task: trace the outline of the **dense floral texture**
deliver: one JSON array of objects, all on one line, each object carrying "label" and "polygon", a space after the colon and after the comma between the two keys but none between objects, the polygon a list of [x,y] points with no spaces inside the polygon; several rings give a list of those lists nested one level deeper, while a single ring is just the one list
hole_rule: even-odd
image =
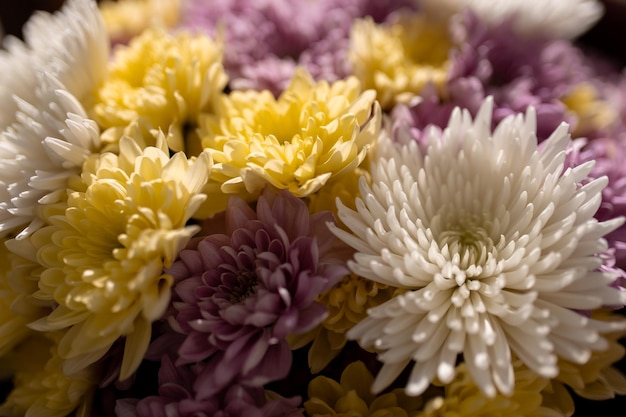
[{"label": "dense floral texture", "polygon": [[343,372],[339,383],[327,377],[319,376],[311,381],[308,388],[309,399],[305,403],[305,409],[310,417],[346,417],[357,415],[364,417],[388,416],[399,417],[407,417],[415,414],[423,406],[421,398],[409,397],[400,388],[381,395],[374,395],[369,389],[373,380],[373,376],[361,361],[349,364]]},{"label": "dense floral texture", "polygon": [[[219,194],[236,194],[248,200],[254,200],[267,184],[279,189],[286,189],[298,197],[305,197],[320,190],[330,179],[357,168],[380,129],[381,117],[380,108],[375,99],[375,92],[371,90],[362,91],[358,80],[352,77],[332,83],[323,81],[316,83],[305,70],[299,69],[287,88],[277,100],[267,91],[235,91],[228,95],[224,95],[215,112],[203,118],[199,129],[202,146],[210,151],[215,162],[211,178],[214,187],[207,191],[219,198]],[[206,208],[207,216],[223,210],[215,200],[210,200],[211,206]]]},{"label": "dense floral texture", "polygon": [[118,1],[106,1],[99,5],[100,10],[110,39],[113,44],[126,43],[131,39],[138,35],[151,26],[156,25],[167,27],[173,27],[178,23],[181,10],[181,0],[122,0]]},{"label": "dense floral texture", "polygon": [[195,381],[194,386],[200,399],[210,398],[236,380],[251,386],[261,386],[270,381],[285,378],[291,366],[291,352],[286,339],[288,335],[306,332],[325,318],[326,309],[315,301],[318,295],[336,283],[348,271],[337,252],[336,240],[324,225],[333,220],[329,212],[322,212],[309,216],[306,205],[285,190],[276,195],[268,189],[258,199],[255,211],[244,201],[235,197],[230,200],[226,214],[227,234],[209,235],[181,253],[180,258],[168,271],[176,280],[175,291],[181,302],[175,302],[177,327],[187,336],[179,351],[178,363],[190,363],[206,360],[208,364]]},{"label": "dense floral texture", "polygon": [[99,372],[93,367],[88,367],[68,376],[63,370],[63,361],[58,354],[57,347],[62,335],[61,333],[50,333],[46,335],[36,335],[29,339],[10,355],[2,359],[9,365],[2,367],[4,372],[8,367],[14,375],[12,380],[14,387],[6,400],[0,407],[0,414],[9,417],[18,417],[28,415],[46,417],[64,417],[76,410],[77,416],[89,416],[91,405],[89,399],[97,384]]},{"label": "dense floral texture", "polygon": [[165,356],[162,360],[158,378],[159,388],[159,396],[149,396],[139,401],[127,400],[122,400],[117,403],[116,410],[116,415],[120,417],[168,417],[172,416],[187,417],[195,417],[200,415],[215,417],[301,417],[302,413],[297,406],[299,398],[286,399],[269,392],[265,392],[261,387],[253,388],[236,384],[227,386],[223,390],[209,398],[197,399],[197,391],[194,387],[194,381],[203,370],[206,365],[199,363],[182,366],[176,366],[170,357]]},{"label": "dense floral texture", "polygon": [[609,322],[591,319],[571,309],[592,309],[607,305],[625,305],[626,296],[610,286],[617,276],[599,270],[602,260],[594,255],[608,247],[602,237],[622,223],[623,218],[599,223],[593,216],[601,202],[601,190],[607,185],[604,177],[579,186],[593,166],[588,163],[564,171],[565,151],[570,139],[564,123],[537,149],[534,111],[503,120],[491,134],[492,101],[487,100],[474,121],[467,111],[455,110],[445,131],[430,130],[424,153],[411,139],[394,145],[382,135],[379,157],[373,161],[371,186],[362,179],[357,211],[340,207],[339,216],[352,233],[333,227],[335,234],[358,251],[349,267],[360,276],[409,290],[370,310],[368,317],[350,330],[347,335],[381,351],[379,358],[384,364],[372,388],[381,392],[414,360],[406,388],[414,395],[422,393],[436,376],[443,384],[452,381],[457,354],[462,353],[473,380],[488,397],[514,392],[513,354],[537,374],[550,379],[558,375],[558,357],[584,364],[593,352],[608,347],[603,334],[626,325],[623,321]]},{"label": "dense floral texture", "polygon": [[361,81],[365,88],[376,89],[377,97],[383,108],[389,109],[398,103],[407,103],[418,96],[426,85],[433,84],[441,89],[448,76],[448,58],[451,47],[448,31],[447,22],[429,20],[428,16],[421,14],[405,14],[392,21],[377,26],[372,19],[356,20],[351,29],[349,56],[353,72]]},{"label": "dense floral texture", "polygon": [[80,174],[83,162],[93,152],[100,148],[100,129],[94,121],[89,119],[79,101],[55,78],[45,78],[35,93],[36,97],[33,103],[18,100],[17,122],[0,134],[0,182],[4,185],[0,194],[7,194],[0,204],[0,234],[15,233],[18,238],[23,238],[39,228],[46,222],[43,207],[65,200],[69,176]]},{"label": "dense floral texture", "polygon": [[113,137],[120,137],[127,126],[135,122],[148,139],[153,128],[168,133],[168,146],[175,151],[196,151],[198,147],[193,145],[193,129],[201,112],[211,111],[217,98],[228,82],[222,66],[222,46],[220,42],[203,35],[194,35],[184,32],[172,35],[161,28],[150,28],[132,40],[128,46],[116,49],[109,76],[97,93],[93,107],[94,117],[102,127],[119,130]]},{"label": "dense floral texture", "polygon": [[120,379],[127,379],[140,363],[150,341],[151,323],[162,315],[169,303],[172,278],[162,273],[163,267],[169,266],[199,227],[185,224],[204,198],[200,191],[206,182],[211,165],[209,156],[206,152],[191,161],[181,152],[170,158],[162,134],[157,141],[160,147],[141,148],[129,137],[122,138],[119,155],[108,153],[91,157],[84,165],[82,180],[69,195],[66,209],[50,217],[51,225],[41,229],[33,235],[40,263],[46,267],[40,276],[38,298],[57,301],[58,305],[51,314],[32,325],[35,329],[46,331],[67,329],[59,345],[59,355],[65,360],[64,370],[69,373],[77,372],[101,358],[118,338],[126,336],[124,358],[120,371]]},{"label": "dense floral texture", "polygon": [[490,0],[417,0],[419,5],[433,15],[441,17],[447,17],[469,7],[486,23],[496,25],[507,20],[512,20],[515,28],[519,33],[528,37],[539,36],[544,36],[556,38],[574,38],[588,30],[602,16],[604,9],[602,2],[595,0],[548,0],[539,2],[523,0],[510,0],[505,2]]},{"label": "dense floral texture", "polygon": [[209,0],[187,0],[180,27],[201,30],[213,36],[222,31],[229,46],[225,52],[224,63],[232,82],[231,87],[237,89],[266,89],[277,96],[287,86],[297,66],[304,66],[316,80],[326,80],[331,82],[344,78],[350,74],[350,67],[346,59],[350,28],[354,18],[370,16],[377,22],[381,22],[395,11],[416,7],[411,0],[347,0],[340,2],[329,0],[294,2],[275,0],[260,2],[252,0],[229,0],[216,3]]},{"label": "dense floral texture", "polygon": [[0,266],[0,415],[10,417],[561,417],[603,408],[597,401],[625,395],[626,265],[625,201],[626,79],[619,66],[589,48],[588,38],[572,41],[598,19],[601,5],[594,0],[121,0],[117,1],[67,0],[57,13],[37,12],[23,29],[23,40],[5,35],[0,53]]},{"label": "dense floral texture", "polygon": [[92,1],[78,0],[68,0],[61,10],[54,14],[43,12],[36,12],[23,28],[24,42],[11,36],[3,39],[3,49],[0,49],[0,62],[4,72],[0,84],[0,130],[3,130],[15,120],[18,101],[14,100],[15,96],[31,103],[40,81],[41,74],[45,72],[49,75],[56,77],[69,92],[80,99],[84,99],[102,80],[106,74],[109,55],[109,42],[104,25],[96,4]]}]

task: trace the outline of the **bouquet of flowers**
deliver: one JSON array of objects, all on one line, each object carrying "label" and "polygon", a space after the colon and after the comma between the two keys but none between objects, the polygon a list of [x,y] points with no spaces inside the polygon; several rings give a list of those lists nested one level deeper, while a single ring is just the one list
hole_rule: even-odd
[{"label": "bouquet of flowers", "polygon": [[603,15],[603,5],[593,0],[508,1],[418,0],[129,0],[110,3],[69,0],[55,13],[37,12],[25,25],[23,39],[5,36],[0,54],[0,238],[0,371],[4,382],[0,416],[306,417],[572,416],[578,396],[597,401],[626,394],[626,378],[616,365],[624,356],[626,285],[626,80],[618,66],[575,41]]}]

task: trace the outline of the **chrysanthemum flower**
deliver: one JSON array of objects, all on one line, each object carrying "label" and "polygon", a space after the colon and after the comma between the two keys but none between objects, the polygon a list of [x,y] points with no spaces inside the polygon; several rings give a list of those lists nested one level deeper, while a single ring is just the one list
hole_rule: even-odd
[{"label": "chrysanthemum flower", "polygon": [[285,190],[276,195],[269,189],[258,198],[255,212],[242,200],[235,197],[230,200],[226,215],[227,235],[210,235],[180,253],[180,259],[168,271],[176,281],[175,291],[182,301],[174,303],[177,325],[187,336],[179,351],[179,363],[189,363],[207,360],[208,366],[197,378],[194,387],[200,399],[209,398],[236,380],[251,386],[261,386],[267,382],[284,378],[291,367],[292,357],[286,338],[290,334],[306,332],[321,322],[326,314],[326,309],[315,300],[319,295],[337,282],[347,271],[345,260],[338,256],[337,241],[324,224],[333,220],[328,211],[309,216],[306,204]]},{"label": "chrysanthemum flower", "polygon": [[409,397],[400,389],[395,389],[390,392],[380,395],[373,394],[369,389],[374,378],[362,361],[352,363],[346,367],[341,376],[340,383],[324,376],[317,377],[309,383],[308,392],[308,399],[304,404],[308,417],[348,417],[357,415],[364,417],[386,416],[405,417],[414,415],[423,406],[421,397]]},{"label": "chrysanthemum flower", "polygon": [[437,86],[441,93],[448,74],[449,54],[452,45],[446,22],[429,20],[424,14],[413,13],[400,16],[393,21],[378,25],[370,18],[355,21],[351,29],[349,56],[353,72],[363,83],[364,88],[375,89],[382,107],[388,109],[399,102],[406,103],[418,96],[424,87],[429,84]]},{"label": "chrysanthemum flower", "polygon": [[578,136],[587,135],[600,131],[605,131],[610,127],[614,125],[618,116],[616,111],[612,107],[612,103],[601,98],[600,91],[591,82],[583,82],[572,89],[562,100],[569,110],[575,114],[577,120],[574,129],[574,134]]},{"label": "chrysanthemum flower", "polygon": [[396,289],[373,281],[349,274],[338,283],[319,297],[318,301],[328,309],[328,315],[320,325],[308,333],[301,335],[293,335],[289,337],[290,346],[294,349],[300,348],[312,342],[308,352],[308,361],[312,373],[317,373],[323,370],[343,349],[347,342],[346,332],[356,324],[365,318],[369,309],[375,307],[392,298]]},{"label": "chrysanthemum flower", "polygon": [[552,38],[572,39],[587,31],[601,18],[604,12],[603,2],[596,0],[549,0],[538,2],[523,0],[509,0],[505,1],[489,0],[417,0],[417,3],[429,13],[439,17],[448,17],[459,12],[468,7],[479,16],[481,20],[491,25],[497,25],[506,20],[512,19],[517,32],[529,37],[544,36]]},{"label": "chrysanthemum flower", "polygon": [[98,383],[99,372],[96,367],[88,367],[70,376],[66,375],[62,369],[62,359],[58,356],[56,348],[61,338],[61,333],[52,333],[44,335],[36,335],[29,339],[3,361],[11,367],[14,374],[12,380],[13,386],[8,396],[0,406],[0,414],[9,417],[37,416],[46,417],[66,417],[76,411],[76,416],[85,416],[90,415],[90,398]]},{"label": "chrysanthemum flower", "polygon": [[36,91],[36,97],[32,104],[18,99],[17,121],[5,131],[0,133],[0,182],[3,187],[0,197],[0,234],[5,235],[9,232],[16,232],[18,239],[27,236],[47,222],[42,210],[45,206],[65,200],[69,177],[80,173],[84,161],[93,152],[100,149],[100,130],[94,120],[88,119],[85,111],[77,99],[54,77],[42,77],[40,86]]},{"label": "chrysanthemum flower", "polygon": [[3,43],[4,49],[0,51],[0,64],[4,71],[0,83],[0,130],[3,130],[15,120],[17,105],[13,98],[14,95],[32,103],[39,84],[38,75],[44,71],[57,78],[71,94],[83,100],[105,77],[109,55],[109,42],[104,25],[95,1],[91,0],[68,0],[59,11],[53,14],[41,11],[36,11],[23,28],[24,42],[10,36]]},{"label": "chrysanthemum flower", "polygon": [[[592,161],[596,161],[589,175],[590,178],[608,177],[608,185],[602,191],[602,202],[595,215],[598,220],[603,221],[614,217],[626,215],[626,168],[626,146],[622,136],[616,134],[616,137],[609,137],[599,138],[586,142],[577,141],[575,146],[571,150],[566,161],[570,167]],[[613,251],[616,266],[622,269],[626,268],[626,226],[622,225],[606,236],[609,246]],[[626,284],[621,286],[626,288]]]},{"label": "chrysanthemum flower", "polygon": [[[615,364],[624,357],[626,349],[620,341],[626,336],[626,332],[622,331],[607,334],[608,345],[605,350],[594,352],[585,364],[577,364],[570,361],[563,361],[559,363],[560,372],[554,383],[559,382],[571,388],[575,393],[584,398],[595,400],[605,400],[615,398],[616,395],[626,395],[626,376]],[[606,311],[593,312],[592,317],[600,318],[604,320],[615,320],[615,316],[608,315]]]},{"label": "chrysanthemum flower", "polygon": [[[260,2],[255,0],[224,0],[217,2],[209,0],[187,0],[184,4],[180,27],[187,29],[201,30],[213,37],[219,30],[224,29],[226,45],[224,63],[231,81],[230,86],[235,89],[267,89],[277,96],[287,86],[296,66],[304,66],[316,80],[333,81],[344,78],[349,74],[349,64],[346,59],[347,46],[351,22],[357,17],[372,16],[377,23],[385,20],[390,14],[403,8],[416,8],[412,0],[346,0],[339,2],[335,0],[322,0],[298,2],[289,2],[282,0],[272,0]],[[283,71],[276,72],[277,67]]]},{"label": "chrysanthemum flower", "polygon": [[197,123],[197,117],[201,112],[213,110],[214,102],[228,82],[222,66],[222,46],[220,41],[214,40],[204,35],[195,35],[185,32],[170,35],[164,28],[151,28],[132,40],[128,46],[120,46],[116,51],[110,66],[110,73],[104,84],[97,92],[93,106],[95,120],[104,128],[115,128],[120,131],[133,122],[137,123],[148,140],[151,130],[155,129],[170,133],[168,137],[169,147],[175,151],[185,150],[191,140],[187,134]]},{"label": "chrysanthemum flower", "polygon": [[[316,192],[332,178],[356,168],[364,159],[368,148],[380,129],[381,113],[372,90],[362,91],[360,83],[353,77],[330,84],[323,81],[316,84],[305,70],[299,69],[287,89],[276,99],[267,91],[235,91],[223,97],[215,113],[204,116],[200,128],[201,145],[210,151],[215,161],[211,177],[213,184],[226,195],[236,194],[253,201],[267,184],[279,189],[286,189],[298,197],[305,197]],[[206,208],[207,216],[224,209],[211,200],[212,205]]]},{"label": "chrysanthemum flower", "polygon": [[137,400],[131,399],[118,400],[116,408],[116,415],[123,417],[169,417],[173,415],[180,417],[195,417],[201,415],[215,417],[303,417],[299,407],[300,398],[283,398],[260,387],[248,387],[237,384],[231,385],[212,397],[203,399],[197,399],[194,384],[195,380],[206,365],[202,363],[196,363],[177,367],[169,356],[164,356],[161,360],[158,379],[159,387],[159,394]]},{"label": "chrysanthemum flower", "polygon": [[15,255],[8,251],[3,241],[0,245],[0,263],[3,267],[0,273],[0,357],[11,351],[17,344],[25,339],[32,331],[27,325],[31,318],[26,315],[19,314],[14,310],[19,308],[20,300],[24,295],[19,289],[12,286],[10,280],[11,272]]},{"label": "chrysanthemum flower", "polygon": [[113,44],[122,43],[127,43],[129,40],[138,35],[152,25],[161,25],[165,27],[173,27],[178,23],[181,10],[181,0],[123,0],[121,1],[104,1],[99,3],[99,8],[110,39]]},{"label": "chrysanthemum flower", "polygon": [[576,311],[626,303],[626,295],[611,286],[616,276],[598,270],[603,261],[596,255],[608,248],[603,236],[624,222],[622,218],[599,222],[593,216],[602,201],[601,190],[607,185],[604,177],[583,185],[578,184],[591,172],[592,162],[564,170],[565,151],[570,141],[567,124],[563,124],[538,148],[532,107],[524,114],[505,119],[491,132],[492,100],[485,101],[474,122],[468,111],[455,110],[445,131],[430,128],[424,153],[413,140],[394,144],[382,134],[378,156],[372,160],[372,184],[361,179],[357,211],[339,206],[339,216],[352,233],[330,226],[336,235],[358,251],[348,266],[356,274],[383,284],[404,288],[406,292],[369,311],[369,316],[350,330],[347,336],[379,350],[383,367],[377,376],[372,390],[380,392],[414,361],[405,389],[414,396],[424,391],[435,376],[445,384],[453,380],[457,357],[462,354],[472,379],[486,396],[514,393],[514,377],[511,353],[539,375],[549,379],[557,375],[559,357],[580,364],[587,362],[592,353],[607,348],[605,333],[626,326],[626,322],[593,320]]},{"label": "chrysanthemum flower", "polygon": [[538,417],[552,415],[557,415],[556,410],[544,406],[543,402],[542,391],[548,384],[547,380],[522,367],[517,368],[515,374],[516,380],[514,392],[510,395],[498,395],[494,398],[487,398],[476,385],[471,376],[467,366],[460,364],[454,380],[445,386],[443,395],[437,396],[428,400],[422,410],[415,417],[444,417],[452,415],[456,417],[495,416]]},{"label": "chrysanthemum flower", "polygon": [[64,360],[64,370],[69,374],[79,371],[102,357],[117,339],[125,337],[126,343],[120,374],[121,381],[128,378],[140,363],[150,341],[151,323],[161,317],[169,303],[172,278],[163,274],[163,268],[171,265],[181,250],[199,229],[185,224],[205,197],[200,191],[206,181],[211,165],[210,156],[205,153],[190,161],[182,152],[170,157],[162,135],[157,140],[159,147],[141,147],[130,137],[121,138],[119,155],[108,153],[90,157],[83,166],[82,185],[69,193],[66,210],[50,218],[51,225],[36,232],[32,238],[38,250],[38,261],[47,268],[41,275],[37,297],[58,302],[54,312],[30,326],[41,331],[68,329],[59,345],[59,354]]}]

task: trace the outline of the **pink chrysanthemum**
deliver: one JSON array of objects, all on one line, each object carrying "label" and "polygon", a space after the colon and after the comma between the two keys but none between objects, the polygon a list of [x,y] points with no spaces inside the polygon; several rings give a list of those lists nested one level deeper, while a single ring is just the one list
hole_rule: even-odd
[{"label": "pink chrysanthemum", "polygon": [[292,360],[291,351],[286,339],[288,335],[308,331],[324,319],[327,310],[315,300],[318,295],[336,283],[348,270],[337,255],[336,240],[325,225],[334,219],[329,212],[321,212],[310,216],[304,203],[286,191],[276,194],[266,190],[258,200],[255,211],[237,197],[231,198],[226,214],[227,234],[215,234],[198,241],[188,249],[181,252],[180,259],[169,271],[176,281],[175,291],[182,301],[174,303],[179,330],[187,335],[179,351],[179,364],[208,360],[208,365],[199,375],[194,386],[200,399],[208,398],[235,381],[255,386],[285,377],[290,369]]}]

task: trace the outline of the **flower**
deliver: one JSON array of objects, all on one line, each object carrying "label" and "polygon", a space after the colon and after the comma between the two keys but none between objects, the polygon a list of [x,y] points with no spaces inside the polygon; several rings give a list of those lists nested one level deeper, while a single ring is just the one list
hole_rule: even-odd
[{"label": "flower", "polygon": [[62,370],[62,359],[58,356],[56,347],[61,338],[59,333],[51,333],[46,335],[36,335],[29,339],[10,355],[3,359],[9,365],[2,368],[10,367],[14,373],[12,381],[14,388],[0,407],[0,415],[11,417],[17,417],[27,415],[34,415],[44,417],[64,417],[78,408],[78,415],[85,415],[90,408],[90,395],[95,390],[99,373],[95,367],[88,367],[70,376],[66,375]]},{"label": "flower", "polygon": [[304,66],[315,80],[337,81],[350,75],[349,63],[346,59],[350,27],[354,18],[370,16],[377,22],[383,21],[398,10],[416,8],[411,0],[382,1],[378,0],[347,0],[340,2],[329,0],[290,2],[282,0],[271,0],[260,3],[248,0],[232,0],[209,4],[206,0],[189,0],[185,3],[186,9],[180,26],[186,29],[201,30],[212,36],[223,29],[229,47],[225,52],[224,63],[231,82],[230,86],[235,89],[267,89],[277,96],[283,91],[298,66]]},{"label": "flower", "polygon": [[83,0],[67,0],[59,12],[54,14],[38,11],[28,21],[23,28],[24,42],[12,37],[7,38],[3,44],[6,50],[0,50],[0,62],[5,72],[0,83],[0,132],[15,121],[18,105],[15,96],[27,102],[33,102],[40,80],[40,76],[44,71],[58,80],[74,96],[83,99],[102,81],[106,74],[109,55],[109,42],[103,22],[95,2]]},{"label": "flower", "polygon": [[273,392],[266,392],[261,388],[252,388],[236,384],[227,387],[218,394],[208,399],[199,400],[194,397],[196,393],[193,387],[195,378],[202,372],[203,364],[194,364],[183,366],[175,366],[170,357],[164,356],[159,373],[159,395],[146,397],[137,402],[126,400],[118,401],[116,408],[117,415],[122,416],[131,415],[139,417],[168,417],[173,414],[182,417],[193,417],[199,414],[216,417],[294,417],[302,415],[297,406],[299,398],[288,399],[276,396]]},{"label": "flower", "polygon": [[603,14],[604,7],[602,2],[595,0],[552,0],[537,2],[521,0],[512,0],[504,2],[496,2],[488,0],[418,0],[418,4],[429,13],[440,17],[447,17],[468,8],[478,15],[482,21],[492,25],[496,25],[511,18],[517,31],[525,36],[541,36],[568,39],[574,38],[585,32],[595,24]]},{"label": "flower", "polygon": [[488,399],[475,384],[465,364],[461,364],[457,369],[455,378],[451,383],[445,386],[444,392],[429,399],[422,410],[415,415],[419,417],[441,417],[452,415],[461,417],[484,416],[515,416],[536,417],[548,415],[557,411],[545,406],[542,391],[548,384],[548,380],[539,377],[532,372],[519,366],[515,373],[516,377],[515,391],[510,395],[498,395],[492,400]]},{"label": "flower", "polygon": [[360,360],[347,366],[341,375],[341,379],[339,383],[329,378],[322,376],[317,377],[311,381],[308,388],[309,398],[304,405],[309,417],[316,417],[328,416],[337,417],[347,417],[355,415],[366,417],[384,416],[407,417],[416,413],[422,406],[421,398],[408,396],[400,389],[396,389],[388,393],[378,396],[371,393],[369,389],[374,377]]},{"label": "flower", "polygon": [[117,130],[113,137],[121,137],[125,128],[136,122],[146,141],[151,138],[151,130],[161,130],[168,133],[168,146],[175,151],[195,151],[192,132],[201,112],[211,111],[217,98],[228,82],[222,66],[222,46],[220,42],[203,35],[194,35],[184,32],[170,34],[162,28],[150,28],[132,40],[128,46],[122,46],[117,49],[107,78],[96,94],[93,104],[94,119],[103,127]]},{"label": "flower", "polygon": [[162,134],[157,139],[158,147],[141,148],[131,137],[123,137],[120,143],[120,154],[106,153],[90,157],[83,167],[82,179],[69,194],[66,208],[49,217],[51,225],[38,230],[31,238],[38,249],[38,260],[46,269],[41,273],[37,298],[55,301],[58,305],[49,315],[30,325],[40,331],[66,330],[59,345],[59,354],[64,360],[64,371],[69,374],[79,371],[101,358],[119,338],[126,337],[124,356],[120,371],[120,380],[128,378],[140,363],[150,342],[151,324],[163,314],[170,298],[171,277],[162,273],[162,269],[172,264],[180,251],[199,228],[185,223],[205,197],[200,191],[207,179],[212,161],[206,152],[190,160],[181,152],[170,157]]},{"label": "flower", "polygon": [[151,26],[159,24],[165,27],[173,27],[178,23],[181,6],[181,0],[123,0],[121,1],[104,1],[99,4],[99,8],[110,39],[113,44],[122,43],[127,43],[129,40],[138,35]]},{"label": "flower", "polygon": [[370,280],[364,279],[353,274],[348,274],[340,282],[324,293],[317,300],[328,309],[328,315],[319,326],[302,335],[293,335],[288,339],[293,350],[306,346],[309,342],[313,342],[309,349],[308,360],[312,373],[319,373],[341,352],[347,343],[346,332],[356,324],[365,318],[369,309],[381,304],[391,298],[396,289]]},{"label": "flower", "polygon": [[[209,194],[226,196],[236,194],[249,200],[256,198],[267,184],[279,189],[286,189],[298,197],[305,197],[316,192],[332,178],[355,169],[363,160],[380,127],[381,116],[380,109],[371,90],[361,91],[361,84],[353,77],[330,84],[324,81],[315,83],[307,72],[301,68],[294,76],[288,88],[276,99],[267,91],[234,91],[228,95],[223,96],[214,114],[207,114],[202,118],[199,133],[203,148],[210,150],[215,162],[211,176],[214,192],[207,190]],[[202,215],[208,216],[223,210],[213,199]]]},{"label": "flower", "polygon": [[254,212],[242,199],[232,198],[226,213],[227,235],[209,235],[182,252],[179,260],[167,271],[176,279],[175,291],[181,301],[175,303],[177,327],[187,336],[179,350],[177,363],[190,363],[206,360],[208,364],[193,384],[199,399],[209,398],[233,383],[238,382],[254,387],[285,377],[291,366],[291,353],[285,337],[290,334],[306,332],[323,320],[326,309],[314,300],[318,295],[336,283],[348,271],[336,253],[335,237],[322,225],[333,219],[329,212],[321,212],[310,216],[304,203],[284,190],[276,195],[266,190],[259,198]]},{"label": "flower", "polygon": [[387,109],[398,103],[407,103],[416,97],[427,84],[433,84],[441,90],[447,77],[448,55],[452,45],[447,33],[447,26],[441,22],[428,20],[426,15],[416,13],[401,16],[395,20],[386,24],[376,25],[372,19],[356,20],[351,29],[349,56],[353,72],[363,83],[364,88],[375,89],[382,108]]},{"label": "flower", "polygon": [[585,363],[593,352],[605,349],[608,343],[603,334],[626,326],[625,321],[609,322],[591,319],[571,309],[586,310],[608,305],[624,305],[626,295],[610,286],[616,276],[598,270],[603,261],[595,255],[608,247],[602,236],[621,225],[623,218],[600,222],[592,217],[601,203],[601,190],[607,185],[604,177],[579,186],[593,166],[587,163],[564,171],[565,152],[570,138],[564,123],[538,148],[535,134],[536,120],[532,107],[523,115],[506,118],[491,132],[492,100],[485,101],[474,121],[467,111],[455,110],[445,130],[429,129],[426,152],[421,152],[413,140],[393,144],[383,135],[378,158],[372,161],[372,185],[361,179],[356,211],[340,205],[338,214],[351,233],[330,225],[335,235],[358,251],[349,265],[353,273],[407,291],[370,310],[367,317],[348,332],[348,337],[379,350],[383,366],[372,387],[376,393],[385,388],[414,360],[405,389],[414,396],[424,392],[435,376],[445,385],[453,380],[457,355],[462,354],[473,381],[487,397],[514,393],[514,374],[510,355],[516,355],[528,368],[547,379],[558,375],[557,359],[562,358],[578,363]]},{"label": "flower", "polygon": [[78,100],[57,79],[50,77],[42,77],[41,86],[35,91],[36,97],[32,104],[18,99],[17,121],[9,128],[0,134],[0,179],[6,187],[6,196],[0,203],[0,234],[16,233],[18,239],[26,237],[46,223],[44,207],[65,200],[69,177],[81,173],[82,164],[91,153],[100,150],[100,129],[94,121],[88,118],[86,112]]}]

